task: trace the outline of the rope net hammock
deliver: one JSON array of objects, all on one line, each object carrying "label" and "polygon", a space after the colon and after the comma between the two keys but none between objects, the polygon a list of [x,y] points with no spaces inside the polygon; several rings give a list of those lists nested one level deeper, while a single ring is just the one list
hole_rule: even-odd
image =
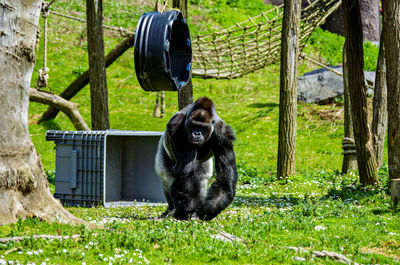
[{"label": "rope net hammock", "polygon": [[[238,78],[251,73],[279,60],[280,56],[281,36],[283,12],[283,6],[279,6],[254,17],[218,32],[212,34],[202,35],[198,35],[192,39],[193,58],[192,61],[192,76],[207,78],[228,79]],[[341,0],[317,0],[309,4],[309,5],[301,11],[300,36],[300,50],[303,50],[308,38],[316,27],[323,23],[327,17],[341,5]]]},{"label": "rope net hammock", "polygon": [[[279,60],[280,56],[282,23],[283,15],[283,5],[279,6],[275,6],[271,9],[247,20],[236,24],[221,31],[210,34],[201,34],[192,37],[192,50],[193,54],[192,65],[192,75],[195,77],[225,79],[232,79],[241,77],[247,74],[251,73]],[[322,24],[328,16],[338,8],[341,4],[342,0],[307,0],[309,5],[305,8],[301,10],[300,35],[300,51],[302,51],[309,37],[315,28]],[[134,32],[128,30],[121,27],[116,27],[104,25],[103,28],[119,32],[123,36],[133,36]],[[86,23],[86,20],[69,15],[50,10],[52,14]]]}]

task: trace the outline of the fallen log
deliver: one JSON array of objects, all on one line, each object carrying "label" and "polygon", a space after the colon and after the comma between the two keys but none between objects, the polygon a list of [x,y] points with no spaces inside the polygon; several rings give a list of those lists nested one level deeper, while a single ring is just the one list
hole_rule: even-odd
[{"label": "fallen log", "polygon": [[30,88],[30,101],[36,102],[48,105],[51,107],[57,108],[65,113],[71,121],[76,130],[82,130],[86,131],[90,130],[90,129],[80,114],[78,110],[78,104],[69,101],[59,96],[43,91],[38,90],[34,88]]}]

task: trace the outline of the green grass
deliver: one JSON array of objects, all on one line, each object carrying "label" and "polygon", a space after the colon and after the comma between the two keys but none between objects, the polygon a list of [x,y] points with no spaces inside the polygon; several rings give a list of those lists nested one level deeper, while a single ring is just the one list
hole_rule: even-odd
[{"label": "green grass", "polygon": [[[357,176],[353,175],[340,176],[336,174],[311,172],[292,177],[285,182],[260,180],[256,178],[239,186],[233,205],[212,221],[204,222],[193,220],[184,222],[172,219],[158,220],[157,216],[162,212],[164,207],[134,207],[106,209],[102,207],[88,208],[68,207],[72,213],[87,220],[104,226],[93,230],[60,224],[42,222],[37,218],[21,220],[15,224],[2,227],[0,237],[11,236],[26,236],[26,240],[0,245],[0,255],[7,250],[15,249],[15,251],[0,258],[24,263],[31,262],[38,264],[45,261],[58,264],[105,264],[109,262],[113,264],[141,263],[160,264],[166,263],[181,264],[297,264],[293,257],[305,258],[307,264],[321,263],[326,264],[336,264],[332,260],[312,257],[312,252],[325,250],[343,254],[354,262],[366,264],[378,263],[389,264],[400,262],[400,214],[390,209],[387,193],[386,174],[383,168],[381,185],[373,189],[363,189],[357,183]],[[28,237],[37,234],[71,235],[78,234],[82,238],[75,240],[33,240]],[[229,233],[241,238],[243,242],[224,242],[212,237],[222,231]],[[304,249],[298,253],[288,247],[300,247]]]},{"label": "green grass", "polygon": [[[342,161],[341,140],[343,136],[343,120],[322,119],[320,113],[330,111],[335,114],[343,107],[340,103],[326,106],[299,103],[297,123],[297,174],[284,182],[276,180],[279,104],[279,65],[270,65],[264,69],[240,79],[230,80],[211,80],[193,79],[194,97],[207,96],[213,100],[222,119],[235,129],[237,137],[235,144],[239,175],[239,184],[235,202],[212,222],[193,221],[183,222],[170,219],[157,220],[165,207],[87,208],[67,207],[70,212],[86,220],[103,226],[93,230],[56,223],[49,224],[37,218],[28,218],[0,228],[0,237],[27,236],[27,240],[0,244],[0,265],[6,260],[24,264],[28,262],[54,264],[126,264],[130,263],[218,264],[336,264],[333,260],[313,257],[311,252],[325,250],[340,253],[358,263],[371,263],[392,264],[400,262],[400,213],[390,209],[386,166],[379,173],[381,182],[377,188],[360,188],[357,174],[338,175]],[[177,93],[166,92],[166,116],[161,119],[152,117],[156,94],[145,92],[140,88],[134,72],[133,51],[131,49],[107,69],[111,129],[163,131],[167,122],[177,110]],[[88,67],[85,24],[50,15],[49,22],[48,64],[50,69],[49,88],[59,94],[68,84]],[[268,9],[260,0],[213,1],[189,0],[191,16],[189,21],[192,34],[219,30]],[[50,182],[54,183],[55,158],[54,143],[45,141],[45,133],[47,129],[75,130],[68,119],[62,112],[54,120],[38,125],[37,120],[47,107],[31,102],[29,114],[31,138],[40,154]],[[107,0],[104,4],[105,23],[134,30],[140,14],[153,10],[154,1],[144,0],[136,5],[127,0],[113,1]],[[341,62],[343,38],[318,29],[312,36],[306,52],[334,66]],[[85,7],[82,1],[55,1],[52,8],[84,18]],[[78,103],[84,119],[90,124],[90,96],[88,85],[72,101]],[[79,234],[81,239],[54,240],[32,239],[28,237],[36,234],[68,235]],[[377,48],[367,43],[365,52],[367,69],[373,70],[377,55]],[[241,238],[244,242],[223,242],[212,237],[222,230]],[[105,50],[110,51],[122,38],[114,32],[106,31]],[[31,84],[36,83],[37,73],[43,62],[41,45],[37,54],[37,62]],[[300,74],[316,68],[303,61],[299,68]],[[287,247],[303,247],[302,251],[296,252]],[[295,261],[296,257],[305,258],[305,261]],[[50,183],[50,190],[54,193],[54,185]]]}]

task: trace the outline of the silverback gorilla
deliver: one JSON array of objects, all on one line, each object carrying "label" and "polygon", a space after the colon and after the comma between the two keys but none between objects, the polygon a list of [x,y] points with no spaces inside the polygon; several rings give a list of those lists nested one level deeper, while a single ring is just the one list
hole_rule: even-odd
[{"label": "silverback gorilla", "polygon": [[[205,97],[202,97],[173,116],[168,123],[164,134],[161,138],[159,143],[155,161],[156,172],[161,178],[164,193],[169,207],[160,217],[172,216],[178,219],[186,219],[197,217],[203,220],[210,220],[215,217],[231,203],[234,197],[238,175],[236,167],[235,154],[233,150],[233,143],[235,136],[233,129],[224,123],[222,119],[217,115],[213,101]],[[216,179],[208,189],[208,180],[213,176],[213,154],[215,159]]]}]

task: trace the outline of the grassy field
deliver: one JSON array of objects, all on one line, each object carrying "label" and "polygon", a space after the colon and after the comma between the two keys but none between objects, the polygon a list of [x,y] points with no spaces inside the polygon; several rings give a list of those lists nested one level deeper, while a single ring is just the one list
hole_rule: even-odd
[{"label": "grassy field", "polygon": [[[338,114],[343,107],[342,102],[324,106],[298,103],[297,155],[297,174],[284,182],[276,181],[279,86],[279,65],[275,64],[241,79],[229,80],[211,80],[193,79],[194,97],[207,96],[215,102],[219,115],[236,130],[237,140],[235,144],[240,181],[233,205],[211,222],[194,221],[182,222],[170,219],[162,220],[157,219],[165,207],[134,207],[106,209],[102,207],[89,208],[69,207],[68,210],[85,220],[99,224],[99,228],[91,230],[58,223],[49,224],[36,218],[21,219],[18,223],[0,227],[0,237],[27,236],[25,240],[0,244],[0,264],[85,264],[149,264],[173,263],[178,264],[335,264],[339,262],[329,258],[317,258],[314,251],[331,251],[345,256],[353,262],[365,264],[394,264],[400,262],[400,213],[390,209],[390,199],[388,195],[387,166],[379,170],[380,182],[378,187],[365,189],[359,186],[357,172],[342,176],[338,174],[342,161],[341,140],[343,136],[343,116]],[[166,92],[166,116],[161,119],[152,117],[156,94],[143,91],[138,84],[134,71],[133,52],[132,48],[107,69],[111,129],[163,131],[168,120],[177,110],[177,93]],[[88,67],[85,24],[50,15],[49,22],[48,64],[50,69],[49,89],[58,94]],[[191,13],[190,27],[193,34],[221,29],[268,9],[260,0],[213,1],[191,0],[189,9]],[[55,162],[54,143],[45,141],[45,133],[47,129],[75,130],[68,119],[62,112],[53,120],[40,125],[36,123],[47,106],[31,102],[29,116],[31,137],[47,171],[54,176]],[[151,11],[155,1],[142,0],[134,4],[126,0],[113,1],[107,0],[104,4],[105,24],[124,27],[133,30],[141,13]],[[340,64],[343,38],[318,30],[312,36],[305,52],[319,57],[328,64]],[[85,7],[81,0],[55,1],[52,9],[84,18]],[[84,119],[90,124],[90,97],[88,85],[72,101],[78,103]],[[365,47],[366,68],[373,70],[376,63],[377,48],[367,43]],[[105,45],[107,52],[123,39],[117,33],[106,31]],[[53,240],[29,238],[39,234],[64,235],[81,235],[78,239]],[[42,48],[41,44],[37,53],[38,58],[31,84],[36,84],[37,72],[43,65]],[[238,236],[243,241],[225,242],[215,237],[223,232]],[[300,74],[316,68],[306,62],[300,62]]]}]

